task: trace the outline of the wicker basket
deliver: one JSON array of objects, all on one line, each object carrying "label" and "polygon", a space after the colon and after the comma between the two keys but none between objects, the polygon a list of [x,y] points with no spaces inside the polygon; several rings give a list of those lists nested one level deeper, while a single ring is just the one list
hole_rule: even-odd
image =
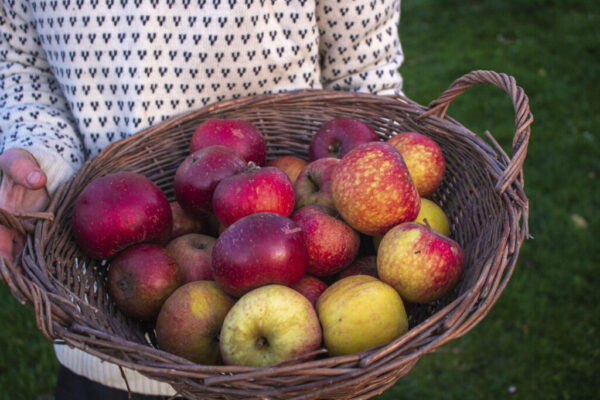
[{"label": "wicker basket", "polygon": [[[134,136],[111,145],[93,160],[87,162],[55,195],[47,213],[14,216],[2,211],[0,223],[20,229],[23,218],[39,218],[21,256],[22,268],[2,262],[0,275],[18,299],[34,306],[38,328],[51,341],[68,344],[121,366],[134,369],[152,378],[168,382],[183,396],[189,398],[236,398],[313,399],[369,398],[386,390],[411,369],[421,356],[466,333],[485,317],[509,281],[516,263],[520,247],[527,236],[528,201],[523,189],[523,165],[527,150],[532,119],[527,97],[512,77],[490,71],[474,71],[459,79],[427,108],[408,99],[349,93],[310,90],[258,96],[227,101],[169,119]],[[402,131],[415,130],[431,137],[441,146],[447,161],[447,171],[443,184],[433,197],[449,215],[453,238],[463,246],[466,262],[465,273],[454,292],[435,303],[411,308],[411,327],[407,333],[390,344],[352,355],[327,357],[322,349],[313,361],[298,359],[268,368],[197,365],[155,348],[152,329],[126,318],[116,310],[105,290],[105,265],[83,255],[72,239],[70,219],[74,199],[92,179],[118,170],[130,170],[144,174],[158,184],[172,201],[172,180],[177,167],[187,154],[191,135],[197,125],[208,118],[243,118],[254,122],[266,138],[269,158],[287,154],[306,155],[310,138],[322,123],[336,116],[353,116],[370,124],[383,139]],[[468,88],[479,83],[493,84],[510,94],[516,113],[512,158],[506,155],[488,133],[489,144],[445,114],[450,102]]]}]

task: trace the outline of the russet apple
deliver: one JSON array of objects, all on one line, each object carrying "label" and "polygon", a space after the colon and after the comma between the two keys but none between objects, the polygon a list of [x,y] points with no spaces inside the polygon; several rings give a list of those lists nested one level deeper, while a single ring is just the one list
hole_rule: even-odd
[{"label": "russet apple", "polygon": [[185,283],[202,280],[213,280],[211,266],[211,257],[212,249],[216,241],[214,237],[201,234],[191,233],[174,238],[166,247],[166,250],[179,266],[182,279],[182,283]]},{"label": "russet apple", "polygon": [[339,163],[340,159],[329,157],[325,157],[311,162],[301,171],[294,185],[295,199],[295,210],[305,206],[315,204],[326,206],[335,210],[331,190],[331,178],[334,167]]},{"label": "russet apple", "polygon": [[211,265],[213,276],[218,285],[231,295],[238,297],[257,287],[271,283],[278,283],[288,286],[294,285],[305,275],[308,262],[307,252],[301,228],[289,218],[273,213],[257,213],[245,217],[237,221],[226,229],[218,238],[213,248]]},{"label": "russet apple", "polygon": [[425,198],[421,198],[421,205],[419,213],[414,221],[423,225],[427,225],[441,233],[445,236],[450,236],[451,233],[448,219],[443,209],[434,202]]},{"label": "russet apple", "polygon": [[420,203],[419,195],[401,155],[398,150],[391,145],[383,142],[372,142],[360,145],[344,156],[334,170],[332,177],[332,193],[335,206],[345,221],[352,227],[362,233],[373,236],[382,234],[394,226],[405,221],[413,221],[418,214]]},{"label": "russet apple", "polygon": [[365,256],[356,259],[356,260],[338,274],[338,280],[349,276],[356,275],[368,275],[377,278],[377,256]]},{"label": "russet apple", "polygon": [[312,161],[325,157],[342,158],[353,148],[361,144],[373,141],[377,141],[378,137],[374,130],[365,122],[349,117],[338,117],[324,123],[314,135],[309,145],[309,160]]},{"label": "russet apple", "polygon": [[193,217],[185,213],[177,201],[171,201],[170,205],[173,218],[173,225],[170,240],[186,234],[193,233],[203,233],[207,228],[206,217]]},{"label": "russet apple", "polygon": [[176,200],[184,211],[194,217],[203,217],[212,210],[212,197],[217,184],[223,179],[229,176],[246,170],[247,164],[242,157],[229,147],[215,145],[202,148],[186,157],[176,170],[173,184]]},{"label": "russet apple", "polygon": [[198,364],[211,365],[219,364],[220,358],[219,338],[222,325],[226,315],[236,301],[224,292],[212,281],[194,281],[181,286],[172,293],[163,304],[156,321],[156,340],[159,348],[187,359]]},{"label": "russet apple", "polygon": [[273,284],[257,288],[247,293],[236,302],[226,316],[221,330],[220,341],[221,354],[225,364],[246,366],[265,367],[307,354],[320,348],[322,337],[321,328],[314,307],[306,297],[291,288],[281,285]]},{"label": "russet apple", "polygon": [[255,167],[251,165],[247,171],[232,175],[220,181],[215,189],[212,200],[214,213],[223,226],[227,227],[239,219],[248,215],[263,212],[275,213],[288,217],[294,209],[294,191],[289,177],[280,169],[273,167]]},{"label": "russet apple", "polygon": [[427,197],[433,194],[441,184],[445,173],[446,165],[445,159],[439,145],[432,139],[422,134],[414,132],[402,132],[388,139],[387,142],[397,148],[402,155],[420,196]]},{"label": "russet apple", "polygon": [[113,256],[118,252],[134,244],[145,242],[163,243],[169,239],[172,228],[172,213],[167,198],[160,188],[149,179],[137,173],[129,172],[119,172],[97,178],[90,182],[77,197],[73,208],[72,219],[73,234],[77,243],[85,253],[97,259],[107,259]]},{"label": "russet apple", "polygon": [[334,275],[349,265],[357,255],[360,244],[359,235],[349,226],[332,215],[332,210],[324,206],[318,205],[310,205],[301,208],[293,213],[291,218],[302,230],[308,254],[308,261],[307,272],[318,277]]},{"label": "russet apple", "polygon": [[380,244],[377,255],[378,273],[381,280],[394,287],[405,301],[416,303],[427,303],[438,299],[454,288],[462,275],[464,260],[463,252],[460,246],[454,241],[425,226],[415,222],[407,222],[393,228],[385,234]]},{"label": "russet apple", "polygon": [[247,163],[251,161],[260,166],[264,166],[266,161],[266,145],[262,135],[255,125],[248,121],[239,119],[208,119],[199,125],[192,136],[190,146],[190,153],[193,153],[199,149],[213,145],[222,145],[230,148],[237,152]]},{"label": "russet apple", "polygon": [[314,306],[322,293],[326,290],[328,286],[326,283],[315,277],[310,275],[305,275],[292,288],[297,291],[306,297]]},{"label": "russet apple", "polygon": [[160,245],[144,243],[132,246],[117,254],[111,262],[108,271],[108,291],[112,300],[120,311],[127,316],[140,320],[151,321],[157,316],[163,303],[181,284],[181,278],[178,265]]},{"label": "russet apple", "polygon": [[386,344],[398,338],[408,330],[408,321],[403,302],[399,294],[389,285],[371,276],[365,275],[353,275],[340,280],[329,286],[317,301],[316,309],[322,326],[324,343],[330,356],[336,356],[356,353],[379,345]]},{"label": "russet apple", "polygon": [[278,168],[285,172],[288,176],[293,185],[295,183],[298,176],[303,168],[307,165],[307,161],[296,156],[287,155],[278,157],[268,162],[267,165],[269,166]]}]

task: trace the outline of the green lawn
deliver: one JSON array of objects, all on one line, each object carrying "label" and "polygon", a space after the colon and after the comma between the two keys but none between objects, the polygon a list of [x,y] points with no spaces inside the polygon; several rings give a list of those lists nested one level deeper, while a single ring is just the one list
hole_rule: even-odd
[{"label": "green lawn", "polygon": [[[535,119],[525,170],[526,192],[530,200],[530,228],[534,239],[524,243],[517,268],[509,285],[486,319],[462,338],[446,344],[435,353],[424,356],[408,375],[382,395],[380,399],[597,399],[600,358],[600,262],[593,235],[600,232],[600,219],[596,210],[600,207],[600,134],[600,9],[594,1],[492,0],[404,0],[400,33],[406,57],[403,71],[406,95],[424,105],[437,97],[453,80],[472,70],[489,69],[513,75],[528,94]],[[34,399],[53,390],[56,365],[51,346],[36,329],[32,307],[22,307],[4,286],[0,286],[0,319],[2,326],[0,333],[0,399]],[[477,133],[488,129],[509,152],[515,118],[508,96],[494,87],[476,87],[465,92],[450,107],[449,114]]]}]

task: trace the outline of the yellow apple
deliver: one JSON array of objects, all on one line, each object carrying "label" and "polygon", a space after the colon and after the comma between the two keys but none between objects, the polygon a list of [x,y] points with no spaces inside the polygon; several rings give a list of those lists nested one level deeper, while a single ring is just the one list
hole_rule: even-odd
[{"label": "yellow apple", "polygon": [[402,299],[392,287],[381,281],[369,275],[354,275],[342,279],[334,283],[320,296],[316,306],[318,315],[322,326],[324,343],[330,355],[335,356],[356,353],[383,344],[389,343],[404,334],[408,329],[408,320]]},{"label": "yellow apple", "polygon": [[443,234],[445,236],[450,236],[449,222],[446,215],[441,207],[440,207],[434,202],[425,198],[421,198],[421,207],[418,216],[414,221],[426,226],[427,224],[432,228]]}]

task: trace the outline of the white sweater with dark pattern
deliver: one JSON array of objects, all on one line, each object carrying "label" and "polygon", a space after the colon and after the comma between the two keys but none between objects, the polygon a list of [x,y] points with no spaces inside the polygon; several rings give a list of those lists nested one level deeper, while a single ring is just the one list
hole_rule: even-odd
[{"label": "white sweater with dark pattern", "polygon": [[[307,88],[320,88],[378,93],[401,92],[402,80],[398,70],[403,60],[399,36],[400,0],[9,0],[1,0],[0,21],[0,153],[9,148],[22,147],[32,153],[48,176],[47,188],[51,194],[88,159],[95,156],[109,143],[129,136],[170,116],[222,100],[244,96]],[[124,387],[118,368],[109,373],[86,355],[60,349],[59,360],[78,372],[110,385]],[[140,385],[132,384],[134,391],[149,393],[171,393],[167,385],[150,389],[140,375]]]}]

